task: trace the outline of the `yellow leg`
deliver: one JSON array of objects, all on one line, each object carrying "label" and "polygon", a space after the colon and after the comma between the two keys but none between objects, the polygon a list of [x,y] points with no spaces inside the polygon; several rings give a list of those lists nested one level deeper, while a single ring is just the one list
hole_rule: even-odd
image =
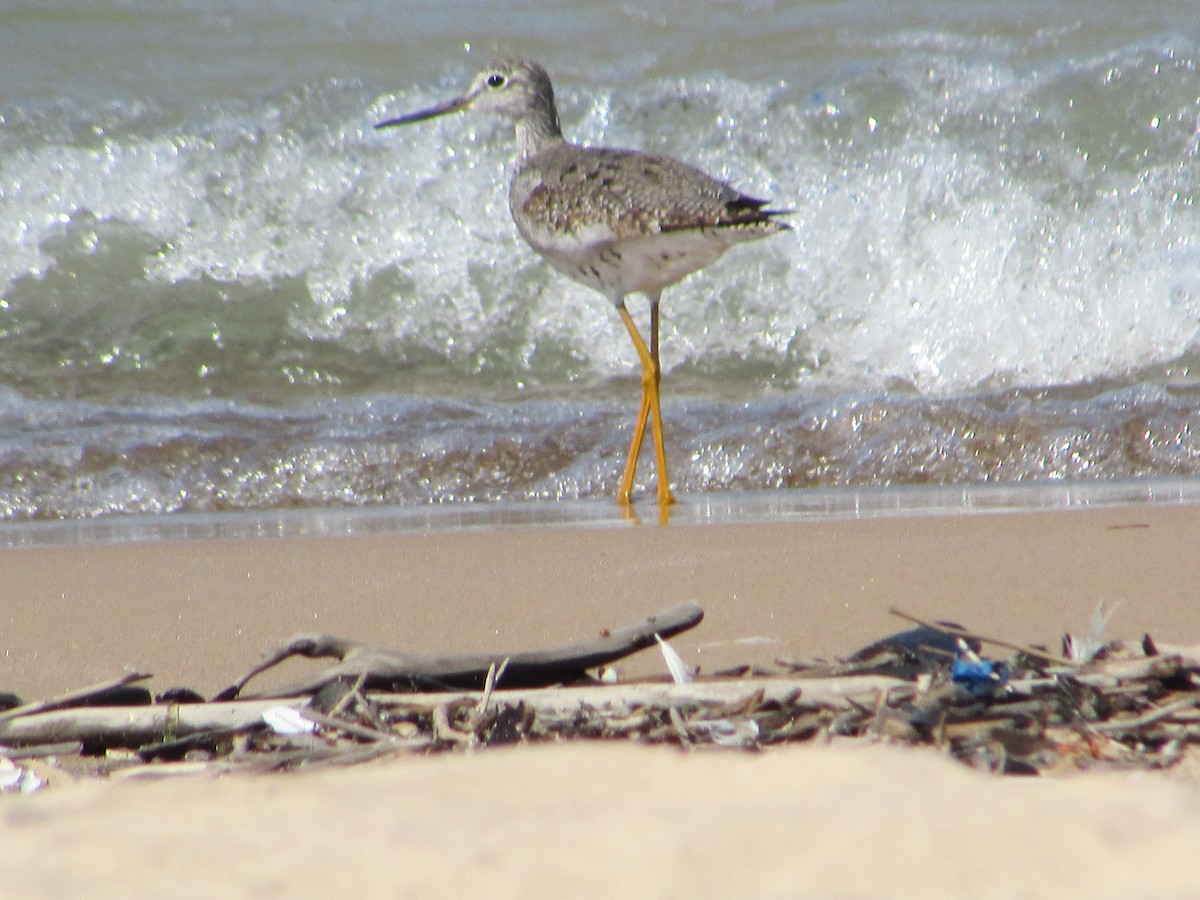
[{"label": "yellow leg", "polygon": [[651,338],[649,349],[653,363],[654,383],[654,390],[652,406],[652,422],[655,430],[656,452],[656,461],[658,480],[658,500],[660,508],[660,523],[666,524],[667,507],[675,502],[675,498],[671,492],[668,478],[665,448],[665,437],[659,405],[661,374],[659,351],[659,295],[655,294],[649,297],[650,303]]},{"label": "yellow leg", "polygon": [[[675,502],[669,487],[659,395],[660,369],[656,354],[651,352],[642,338],[625,306],[620,304],[618,310],[633,342],[642,366],[642,397],[636,422],[629,455],[618,494],[618,501],[624,504],[630,503],[638,458],[644,438],[647,416],[650,420],[655,445],[658,504],[664,508]],[[657,351],[657,302],[652,297],[652,340]]]},{"label": "yellow leg", "polygon": [[618,495],[618,501],[626,506],[632,503],[632,490],[638,461],[644,437],[646,423],[649,411],[649,396],[643,385],[643,390],[640,405],[635,424],[631,445]]}]

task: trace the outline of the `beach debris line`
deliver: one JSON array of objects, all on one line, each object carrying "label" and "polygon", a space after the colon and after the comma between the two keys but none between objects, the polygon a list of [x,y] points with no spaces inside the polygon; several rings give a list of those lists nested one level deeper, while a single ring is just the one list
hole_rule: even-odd
[{"label": "beach debris line", "polygon": [[[186,689],[153,696],[141,683],[148,676],[136,672],[78,691],[0,711],[0,790],[24,791],[81,773],[136,777],[245,770],[265,771],[349,764],[390,754],[435,752],[573,739],[633,740],[682,746],[755,749],[788,742],[865,740],[927,746],[994,773],[1029,775],[1081,770],[1168,768],[1200,752],[1200,646],[1171,646],[1146,636],[1137,641],[1107,640],[1094,625],[1085,642],[1067,634],[1062,653],[975,633],[955,623],[931,621],[893,610],[915,627],[883,638],[841,660],[779,660],[770,670],[745,667],[722,673],[695,673],[666,639],[696,626],[704,615],[696,604],[682,604],[585,642],[543,651],[439,657],[392,651],[322,634],[294,637],[209,702]],[[246,687],[253,678],[293,655],[335,659],[323,672],[289,688],[247,697]],[[664,658],[664,677],[625,683],[600,682],[593,673],[626,655],[657,645]]]}]

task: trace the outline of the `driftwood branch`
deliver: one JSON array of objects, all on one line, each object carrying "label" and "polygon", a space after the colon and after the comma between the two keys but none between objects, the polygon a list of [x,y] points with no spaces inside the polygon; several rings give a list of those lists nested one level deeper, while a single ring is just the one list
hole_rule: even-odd
[{"label": "driftwood branch", "polygon": [[[561,712],[575,709],[604,710],[643,708],[667,709],[674,706],[736,706],[753,698],[760,702],[842,709],[854,708],[862,698],[898,690],[911,693],[913,689],[911,682],[884,676],[859,675],[855,676],[811,679],[792,677],[699,681],[682,684],[667,682],[643,682],[505,691],[494,695],[493,702],[520,703],[538,712]],[[476,699],[474,693],[438,693],[374,694],[375,701],[400,709],[419,711]]]},{"label": "driftwood branch", "polygon": [[548,650],[447,656],[426,656],[367,645],[319,633],[297,634],[214,699],[225,701],[237,698],[252,678],[294,656],[338,659],[338,663],[300,683],[259,696],[287,697],[314,693],[333,681],[346,678],[362,678],[367,689],[395,690],[429,688],[482,690],[490,668],[505,664],[502,688],[545,686],[579,680],[587,670],[612,663],[655,643],[655,633],[666,638],[696,626],[704,616],[699,604],[686,602],[594,640]]},{"label": "driftwood branch", "polygon": [[308,697],[287,702],[276,700],[242,701],[235,703],[157,704],[131,707],[84,707],[32,713],[0,722],[0,745],[38,744],[68,741],[96,742],[111,746],[138,746],[144,743],[185,737],[202,732],[234,732],[261,726],[263,712],[272,706],[287,705],[299,708],[307,703]]},{"label": "driftwood branch", "polygon": [[[912,684],[901,679],[868,675],[837,678],[780,678],[704,681],[681,684],[653,682],[553,688],[508,690],[491,694],[491,705],[523,705],[539,713],[568,714],[576,710],[629,712],[636,709],[665,711],[677,707],[737,707],[750,701],[845,710],[857,708],[865,698],[872,703],[877,696],[912,691]],[[114,746],[137,746],[166,739],[177,740],[197,734],[240,732],[264,727],[263,713],[272,707],[285,706],[303,710],[303,716],[323,726],[365,739],[380,740],[394,736],[308,709],[309,697],[183,704],[159,704],[131,707],[88,707],[32,713],[0,723],[0,745],[22,746],[74,740]],[[409,714],[445,715],[449,708],[480,703],[479,692],[373,693],[370,698],[380,706]]]},{"label": "driftwood branch", "polygon": [[124,675],[79,689],[75,689],[41,700],[21,705],[0,713],[0,723],[33,713],[85,703],[100,696],[131,684],[149,679],[152,675],[145,673],[129,672]]}]

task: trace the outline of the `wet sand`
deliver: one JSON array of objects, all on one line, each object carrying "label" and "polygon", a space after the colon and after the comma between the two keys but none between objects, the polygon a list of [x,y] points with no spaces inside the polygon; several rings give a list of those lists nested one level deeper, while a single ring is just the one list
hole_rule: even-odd
[{"label": "wet sand", "polygon": [[[800,747],[749,755],[592,744],[386,761],[347,771],[148,783],[60,783],[31,797],[0,797],[0,831],[16,896],[71,895],[99,882],[128,894],[319,895],[459,896],[478,889],[493,895],[874,896],[1134,895],[1184,896],[1192,883],[1189,854],[1200,835],[1200,781],[1188,774],[999,780],[927,752],[877,747]],[[737,661],[846,653],[906,624],[887,614],[893,605],[927,618],[951,618],[983,633],[1056,646],[1062,630],[1085,629],[1099,600],[1116,607],[1109,634],[1200,642],[1196,592],[1200,579],[1200,506],[1143,506],[1091,510],[782,523],[429,532],[316,539],[213,540],[1,550],[0,687],[30,699],[115,675],[128,666],[155,673],[154,686],[188,685],[209,694],[248,668],[262,648],[301,630],[319,630],[421,652],[520,649],[576,640],[686,599],[706,609],[704,624],[673,642],[687,660],[709,672]],[[658,655],[646,652],[625,667],[629,674],[662,671]]]}]

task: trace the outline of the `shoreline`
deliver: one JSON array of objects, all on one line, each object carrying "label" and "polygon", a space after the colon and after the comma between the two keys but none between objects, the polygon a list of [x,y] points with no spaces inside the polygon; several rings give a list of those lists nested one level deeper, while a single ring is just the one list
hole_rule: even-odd
[{"label": "shoreline", "polygon": [[[657,509],[646,494],[629,514],[611,499],[524,501],[339,508],[314,508],[212,513],[166,513],[151,515],[118,515],[86,520],[8,522],[0,524],[0,550],[57,546],[102,545],[168,541],[302,538],[547,528],[622,528],[657,525]],[[724,525],[981,515],[1144,506],[1163,507],[1200,505],[1200,479],[1166,478],[918,485],[684,494],[671,509],[669,525]]]}]

